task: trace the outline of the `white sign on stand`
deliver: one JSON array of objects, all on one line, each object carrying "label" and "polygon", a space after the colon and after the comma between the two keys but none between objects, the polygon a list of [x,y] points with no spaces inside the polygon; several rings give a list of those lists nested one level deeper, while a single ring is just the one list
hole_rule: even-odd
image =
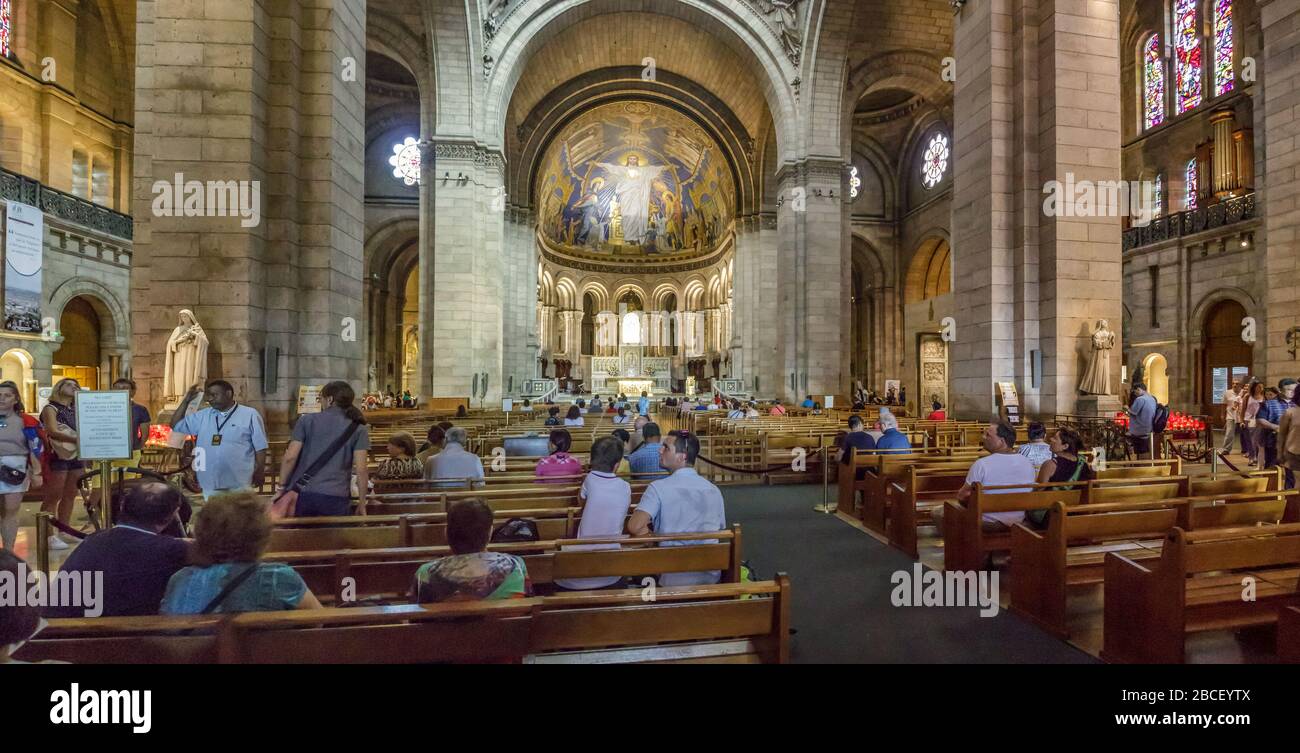
[{"label": "white sign on stand", "polygon": [[132,412],[129,390],[90,391],[83,390],[77,393],[75,404],[79,457],[83,460],[115,460],[130,459],[133,454]]}]

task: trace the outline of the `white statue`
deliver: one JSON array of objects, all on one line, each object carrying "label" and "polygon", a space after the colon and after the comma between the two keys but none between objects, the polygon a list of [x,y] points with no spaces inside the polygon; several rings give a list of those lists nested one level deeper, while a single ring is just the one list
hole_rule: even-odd
[{"label": "white statue", "polygon": [[1109,351],[1114,347],[1116,338],[1115,333],[1108,328],[1108,322],[1104,319],[1099,321],[1091,340],[1091,357],[1079,387],[1080,391],[1086,394],[1101,395],[1112,395],[1109,386],[1110,374]]},{"label": "white statue", "polygon": [[209,341],[204,331],[197,321],[192,311],[185,309],[180,312],[178,325],[173,331],[166,345],[163,392],[165,399],[179,398],[185,395],[190,387],[197,384],[202,388],[207,378],[207,353]]}]

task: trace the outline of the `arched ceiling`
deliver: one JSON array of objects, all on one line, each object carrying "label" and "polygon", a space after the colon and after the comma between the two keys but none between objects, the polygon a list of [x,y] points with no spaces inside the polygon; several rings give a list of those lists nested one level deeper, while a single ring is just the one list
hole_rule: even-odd
[{"label": "arched ceiling", "polygon": [[644,69],[646,58],[654,58],[656,70],[670,72],[689,80],[720,98],[743,126],[749,138],[758,139],[765,133],[771,119],[762,87],[756,73],[730,48],[709,31],[672,16],[641,12],[605,13],[583,19],[559,31],[530,57],[513,91],[506,121],[508,139],[539,104],[565,83],[597,69],[633,66]]}]

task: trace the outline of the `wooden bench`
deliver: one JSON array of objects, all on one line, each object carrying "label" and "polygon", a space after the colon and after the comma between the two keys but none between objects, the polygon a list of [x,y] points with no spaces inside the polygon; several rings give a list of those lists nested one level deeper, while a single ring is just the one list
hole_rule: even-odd
[{"label": "wooden bench", "polygon": [[1283,522],[1289,499],[1297,495],[1295,491],[1247,493],[1223,496],[1193,497],[1126,502],[1092,503],[1070,506],[1057,502],[1052,505],[1047,528],[1040,531],[1020,523],[1011,528],[1011,609],[1059,637],[1067,638],[1067,595],[1069,588],[1103,582],[1105,554],[1112,552],[1122,554],[1135,562],[1159,558],[1165,534],[1174,527],[1195,530]]},{"label": "wooden bench", "polygon": [[[1139,563],[1121,554],[1107,553],[1104,564],[1104,633],[1101,657],[1108,662],[1180,663],[1185,660],[1185,633],[1276,624],[1280,607],[1300,605],[1297,578],[1300,573],[1300,523],[1272,526],[1189,531],[1176,527],[1166,535],[1160,558]],[[1248,582],[1254,583],[1254,600],[1242,599]]]},{"label": "wooden bench", "polygon": [[[1007,487],[987,487],[976,483],[966,503],[955,500],[946,500],[943,516],[944,570],[971,571],[982,569],[988,557],[994,552],[1010,550],[1010,532],[985,532],[982,526],[983,516],[990,513],[1019,512],[1049,508],[1058,501],[1068,505],[1079,505],[1082,501],[1083,490],[1062,490],[1046,484],[1019,485]],[[1010,488],[1031,490],[1003,493],[999,490]]]},{"label": "wooden bench", "polygon": [[49,626],[21,649],[17,658],[27,661],[53,659],[78,663],[127,664],[168,663],[437,663],[449,662],[606,663],[665,662],[788,662],[790,586],[788,577],[780,573],[774,581],[657,589],[653,602],[645,599],[641,588],[512,600],[252,613],[198,617],[157,616],[50,620]]},{"label": "wooden bench", "polygon": [[[523,559],[532,584],[546,592],[556,579],[611,576],[632,577],[668,573],[721,570],[723,582],[739,582],[742,557],[741,527],[735,524],[728,530],[711,533],[677,534],[616,539],[561,539],[533,542],[489,544],[489,550],[515,554]],[[409,599],[415,595],[411,593],[414,576],[420,565],[451,553],[448,546],[428,547],[399,547],[384,549],[280,553],[266,558],[292,566],[324,604],[373,598]],[[567,549],[595,543],[618,543],[621,549],[597,550]],[[660,547],[660,542],[701,540],[710,538],[718,543]]]}]

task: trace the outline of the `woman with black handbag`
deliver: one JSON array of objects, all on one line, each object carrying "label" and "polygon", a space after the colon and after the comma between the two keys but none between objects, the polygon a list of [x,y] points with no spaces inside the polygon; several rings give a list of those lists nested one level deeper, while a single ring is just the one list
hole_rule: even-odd
[{"label": "woman with black handbag", "polygon": [[20,398],[18,385],[11,381],[0,382],[0,493],[3,497],[0,507],[0,542],[5,550],[13,551],[16,543],[21,502],[27,489],[40,489],[42,484],[41,442],[39,424],[34,418],[25,414]]},{"label": "woman with black handbag", "polygon": [[[324,386],[320,393],[322,412],[300,416],[294,428],[280,468],[281,486],[277,488],[276,503],[292,500],[292,517],[335,516],[350,514],[351,476],[356,474],[359,503],[358,512],[363,512],[368,486],[367,457],[370,441],[365,419],[360,410],[354,406],[355,392],[346,381],[333,381]],[[280,517],[288,505],[273,503],[272,516]]]}]

